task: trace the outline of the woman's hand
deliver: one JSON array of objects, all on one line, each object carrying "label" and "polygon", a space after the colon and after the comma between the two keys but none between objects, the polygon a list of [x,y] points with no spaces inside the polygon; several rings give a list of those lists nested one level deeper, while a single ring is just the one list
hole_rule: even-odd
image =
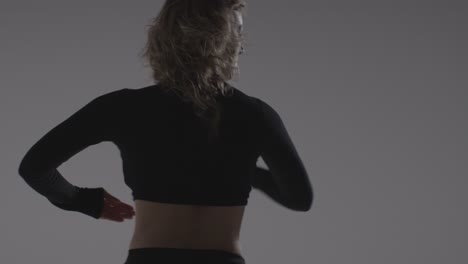
[{"label": "woman's hand", "polygon": [[104,202],[102,211],[100,219],[105,219],[118,222],[123,222],[125,218],[130,219],[135,215],[133,208],[129,205],[124,203],[104,190]]}]

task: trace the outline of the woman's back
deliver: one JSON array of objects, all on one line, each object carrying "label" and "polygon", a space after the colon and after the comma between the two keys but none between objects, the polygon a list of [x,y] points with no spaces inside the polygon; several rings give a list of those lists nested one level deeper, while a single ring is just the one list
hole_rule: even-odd
[{"label": "woman's back", "polygon": [[221,206],[237,206],[246,205],[251,188],[250,183],[260,151],[258,123],[258,114],[247,96],[235,88],[231,95],[217,98],[221,117],[215,128],[210,121],[196,116],[189,104],[183,102],[173,94],[163,92],[157,85],[137,89],[125,89],[118,91],[120,103],[112,106],[119,117],[111,121],[114,133],[110,140],[118,146],[122,158],[125,182],[132,190],[133,199],[170,203]]},{"label": "woman's back", "polygon": [[[144,186],[149,186],[152,191],[147,192],[135,190],[136,217],[134,233],[129,248],[155,247],[220,249],[241,255],[239,240],[240,230],[245,207],[251,189],[250,176],[259,155],[253,115],[240,91],[234,90],[232,96],[225,98],[218,98],[221,111],[218,136],[213,138],[208,136],[210,127],[194,115],[189,106],[182,102],[174,95],[162,93],[155,85],[130,91],[135,94],[133,100],[138,100],[138,106],[130,117],[133,129],[123,138],[134,143],[121,142],[123,152],[125,147],[153,149],[152,154],[146,158],[154,159],[152,164],[157,168],[144,171],[154,177],[144,177],[143,173],[131,174],[136,179],[130,179],[130,169],[127,182],[135,181]],[[145,165],[130,163],[126,166],[141,170]],[[141,155],[142,149],[134,149],[134,155]],[[148,122],[147,112],[155,117]],[[132,131],[143,131],[136,136]],[[162,117],[157,117],[155,113],[160,113]]]},{"label": "woman's back", "polygon": [[142,200],[135,200],[136,215],[134,231],[129,247],[130,249],[137,248],[159,247],[168,248],[216,249],[231,252],[242,256],[240,241],[240,232],[245,206],[212,206],[194,205],[162,203]]},{"label": "woman's back", "polygon": [[[312,201],[312,188],[305,169],[277,112],[262,100],[249,96],[235,88],[231,96],[217,98],[221,112],[216,134],[210,133],[212,127],[194,114],[189,107],[174,95],[164,93],[155,85],[135,89],[124,88],[99,96],[47,133],[30,149],[21,162],[19,173],[32,187],[50,200],[53,204],[62,209],[81,212],[99,219],[103,206],[103,188],[80,188],[68,183],[56,168],[80,151],[89,146],[105,141],[113,142],[120,149],[125,183],[131,190],[136,209],[135,230],[129,248],[146,248],[150,247],[219,249],[240,255],[239,234],[245,207],[252,188],[257,188],[285,207],[299,211],[309,211]],[[261,156],[269,169],[257,167],[256,162]]]}]

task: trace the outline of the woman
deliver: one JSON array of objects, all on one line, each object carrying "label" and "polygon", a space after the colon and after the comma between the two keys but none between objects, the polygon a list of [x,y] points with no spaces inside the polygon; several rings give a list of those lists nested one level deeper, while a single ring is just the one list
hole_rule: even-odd
[{"label": "woman", "polygon": [[[227,83],[238,71],[237,59],[243,50],[243,11],[246,4],[241,0],[167,0],[149,28],[148,41],[142,54],[148,60],[156,84],[137,89],[123,88],[98,96],[50,131],[34,144],[21,161],[18,172],[29,185],[56,206],[64,210],[80,212],[94,218],[121,222],[136,215],[134,234],[130,242],[126,264],[164,263],[245,263],[240,248],[239,234],[244,211],[252,187],[262,191],[279,204],[296,211],[309,211],[313,197],[312,187],[302,162],[278,113],[264,101],[244,93]],[[120,201],[101,187],[97,188],[78,187],[68,182],[57,169],[60,165],[85,148],[106,141],[112,142],[118,147],[122,159],[125,184],[131,188],[135,208]],[[255,166],[260,155],[267,165],[268,169]]]}]

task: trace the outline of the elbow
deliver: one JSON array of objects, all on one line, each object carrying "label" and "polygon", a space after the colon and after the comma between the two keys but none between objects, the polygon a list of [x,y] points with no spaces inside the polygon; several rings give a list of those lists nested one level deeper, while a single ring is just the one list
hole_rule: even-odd
[{"label": "elbow", "polygon": [[23,178],[27,178],[30,173],[29,172],[29,168],[25,162],[23,160],[19,165],[18,169],[17,170],[18,174]]},{"label": "elbow", "polygon": [[301,203],[303,204],[298,204],[290,205],[289,208],[295,211],[304,212],[306,212],[310,210],[311,208],[311,204],[307,204]]},{"label": "elbow", "polygon": [[306,212],[309,211],[311,209],[314,199],[314,193],[313,188],[311,184],[308,184],[309,188],[308,188],[304,197],[303,201],[305,201],[303,204],[301,212],[302,211]]},{"label": "elbow", "polygon": [[312,203],[313,203],[311,199],[310,201],[309,201],[303,206],[303,210],[301,211],[305,212],[310,211],[311,207],[312,207]]},{"label": "elbow", "polygon": [[27,166],[25,166],[24,157],[19,164],[19,166],[17,168],[17,172],[22,178],[26,174]]},{"label": "elbow", "polygon": [[305,211],[309,211],[311,209],[314,199],[314,192],[313,194],[312,187],[310,191],[310,192],[306,201]]},{"label": "elbow", "polygon": [[29,177],[27,176],[30,175],[31,166],[29,161],[30,161],[29,155],[30,156],[29,152],[25,155],[23,156],[18,165],[17,169],[17,173],[23,178]]},{"label": "elbow", "polygon": [[310,211],[310,210],[312,206],[312,201],[308,202],[298,205],[297,205],[295,210],[297,211],[306,212]]},{"label": "elbow", "polygon": [[310,193],[301,199],[292,206],[291,207],[293,210],[298,211],[305,212],[310,211],[311,208],[313,203],[313,192],[310,192]]},{"label": "elbow", "polygon": [[17,169],[17,173],[23,178],[30,178],[37,170],[38,169],[34,167],[31,162],[27,161],[29,160],[25,158],[23,158],[20,163]]}]

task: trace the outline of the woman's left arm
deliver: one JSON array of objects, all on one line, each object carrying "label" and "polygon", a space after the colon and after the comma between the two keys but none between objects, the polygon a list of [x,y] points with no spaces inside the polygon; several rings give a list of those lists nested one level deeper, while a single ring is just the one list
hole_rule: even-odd
[{"label": "woman's left arm", "polygon": [[64,210],[80,212],[97,219],[100,217],[104,201],[104,191],[103,187],[95,188],[78,187],[67,181],[57,169],[60,165],[82,150],[92,145],[111,140],[113,130],[114,115],[112,106],[116,100],[128,88],[125,88],[101,95],[92,100],[65,120],[57,125],[39,139],[27,152],[21,161],[18,170],[19,175],[25,180],[27,184],[40,194],[45,197],[54,205]]}]

